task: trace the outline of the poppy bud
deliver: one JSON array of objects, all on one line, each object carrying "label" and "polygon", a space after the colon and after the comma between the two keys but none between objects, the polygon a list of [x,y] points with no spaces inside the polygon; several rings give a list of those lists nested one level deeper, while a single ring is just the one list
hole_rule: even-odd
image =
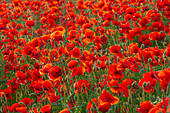
[{"label": "poppy bud", "polygon": [[101,89],[102,90],[99,86],[97,89],[98,94],[99,93],[101,93]]},{"label": "poppy bud", "polygon": [[145,81],[143,84],[143,88],[147,86],[147,83]]},{"label": "poppy bud", "polygon": [[99,70],[99,67],[95,66],[94,65],[94,69],[93,67],[94,71],[96,70]]},{"label": "poppy bud", "polygon": [[148,87],[150,86],[150,82],[148,81],[146,84],[147,88]]},{"label": "poppy bud", "polygon": [[166,42],[165,42],[162,43],[165,48],[167,44]]},{"label": "poppy bud", "polygon": [[132,86],[128,85],[128,89],[132,88],[130,87]]},{"label": "poppy bud", "polygon": [[104,102],[100,103],[98,107],[99,111],[103,112],[101,113],[106,113],[108,110],[109,112],[109,110],[111,106],[108,102]]},{"label": "poppy bud", "polygon": [[164,60],[165,58],[166,60],[166,55],[167,51],[166,49],[162,56]]},{"label": "poppy bud", "polygon": [[157,62],[158,60],[158,56],[154,56],[154,58]]},{"label": "poppy bud", "polygon": [[100,60],[98,58],[97,62],[98,66],[100,64]]},{"label": "poppy bud", "polygon": [[61,48],[63,44],[64,46],[63,41],[59,41],[59,43],[61,46]]},{"label": "poppy bud", "polygon": [[149,58],[148,61],[148,63],[151,63],[152,62],[152,58]]},{"label": "poppy bud", "polygon": [[101,57],[101,54],[99,53],[96,54],[100,57]]},{"label": "poppy bud", "polygon": [[137,85],[137,82],[135,80],[132,84],[132,86],[134,89]]},{"label": "poppy bud", "polygon": [[108,59],[107,61],[106,59],[106,65],[110,64],[109,63]]},{"label": "poppy bud", "polygon": [[144,49],[145,47],[144,43],[143,45],[142,43],[141,48]]}]

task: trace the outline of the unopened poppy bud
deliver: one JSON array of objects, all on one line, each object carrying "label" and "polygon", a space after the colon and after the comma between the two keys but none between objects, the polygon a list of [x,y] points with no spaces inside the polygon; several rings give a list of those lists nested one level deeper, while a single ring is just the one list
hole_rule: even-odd
[{"label": "unopened poppy bud", "polygon": [[121,48],[120,51],[121,52],[124,50]]},{"label": "unopened poppy bud", "polygon": [[118,56],[117,58],[117,62],[119,62],[120,58]]},{"label": "unopened poppy bud", "polygon": [[98,70],[100,69],[96,66],[94,66],[94,71],[97,70]]},{"label": "unopened poppy bud", "polygon": [[157,62],[158,60],[158,56],[154,56],[154,58]]},{"label": "unopened poppy bud", "polygon": [[110,64],[109,63],[107,59],[106,61],[106,65]]},{"label": "unopened poppy bud", "polygon": [[108,53],[106,50],[104,54],[105,55],[106,55],[107,57]]},{"label": "unopened poppy bud", "polygon": [[100,53],[96,54],[100,57],[101,57],[101,54]]},{"label": "unopened poppy bud", "polygon": [[167,51],[166,49],[162,56],[164,60],[166,57],[166,55]]},{"label": "unopened poppy bud", "polygon": [[101,88],[99,86],[97,89],[98,93],[101,93]]},{"label": "unopened poppy bud", "polygon": [[63,41],[59,41],[59,42],[62,47],[63,44],[64,46]]},{"label": "unopened poppy bud", "polygon": [[152,62],[152,58],[149,58],[148,61],[148,63],[151,63]]},{"label": "unopened poppy bud", "polygon": [[128,89],[132,88],[130,87],[132,86],[128,85]]},{"label": "unopened poppy bud", "polygon": [[165,37],[164,39],[164,43],[166,43],[168,37]]},{"label": "unopened poppy bud", "polygon": [[100,64],[100,60],[98,58],[97,62],[98,66]]},{"label": "unopened poppy bud", "polygon": [[143,84],[143,87],[146,87],[147,85],[147,83],[145,81]]},{"label": "unopened poppy bud", "polygon": [[166,42],[163,42],[163,46],[166,46]]},{"label": "unopened poppy bud", "polygon": [[135,80],[132,84],[133,89],[135,86],[136,88],[137,83]]},{"label": "unopened poppy bud", "polygon": [[144,49],[145,47],[144,43],[143,45],[142,43],[141,48]]},{"label": "unopened poppy bud", "polygon": [[148,88],[150,86],[150,82],[148,81],[146,85]]},{"label": "unopened poppy bud", "polygon": [[106,52],[107,51],[103,50],[102,54],[105,54]]}]

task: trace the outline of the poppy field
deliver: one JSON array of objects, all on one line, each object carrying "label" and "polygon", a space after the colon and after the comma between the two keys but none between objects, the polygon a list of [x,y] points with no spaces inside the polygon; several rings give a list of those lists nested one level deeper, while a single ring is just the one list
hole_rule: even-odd
[{"label": "poppy field", "polygon": [[0,0],[0,113],[170,113],[170,0]]}]

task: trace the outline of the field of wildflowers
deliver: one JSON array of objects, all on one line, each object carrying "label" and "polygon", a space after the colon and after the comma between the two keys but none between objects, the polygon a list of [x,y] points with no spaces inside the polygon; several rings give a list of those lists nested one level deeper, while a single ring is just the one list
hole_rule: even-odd
[{"label": "field of wildflowers", "polygon": [[0,113],[170,113],[170,0],[0,0]]}]

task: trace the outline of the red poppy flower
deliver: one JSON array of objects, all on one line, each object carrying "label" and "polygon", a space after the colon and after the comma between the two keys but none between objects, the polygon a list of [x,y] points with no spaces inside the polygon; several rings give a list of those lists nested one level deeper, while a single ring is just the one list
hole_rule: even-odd
[{"label": "red poppy flower", "polygon": [[59,112],[60,113],[70,113],[69,109],[67,108],[64,109]]},{"label": "red poppy flower", "polygon": [[37,69],[33,69],[32,71],[31,69],[31,79],[35,81],[42,79],[40,74],[38,70]]},{"label": "red poppy flower", "polygon": [[156,78],[153,78],[151,77],[151,73],[145,73],[144,72],[143,77],[139,82],[140,83],[138,83],[140,87],[142,87],[145,91],[149,93],[154,92],[154,86],[155,86],[157,81]]},{"label": "red poppy flower", "polygon": [[125,12],[128,14],[133,14],[137,11],[136,10],[135,8],[128,7],[130,8],[127,8]]},{"label": "red poppy flower", "polygon": [[132,55],[134,53],[138,53],[139,48],[138,47],[138,43],[131,43],[128,48],[129,54]]},{"label": "red poppy flower", "polygon": [[80,16],[76,21],[77,24],[82,25],[85,23],[85,17],[84,16]]},{"label": "red poppy flower", "polygon": [[35,21],[31,20],[27,20],[25,24],[26,26],[31,27],[35,25]]},{"label": "red poppy flower", "polygon": [[26,78],[26,74],[21,71],[17,71],[16,73],[16,77],[19,79],[19,83],[23,83],[21,84],[27,83]]},{"label": "red poppy flower", "polygon": [[115,97],[108,92],[104,89],[101,94],[98,98],[99,101],[102,102],[107,102],[112,105],[117,104],[119,102],[119,98]]},{"label": "red poppy flower", "polygon": [[92,98],[94,99],[91,99],[91,101],[89,101],[86,108],[88,111],[88,113],[97,113],[94,109],[92,112],[92,108],[96,109],[98,105],[97,99],[96,98]]},{"label": "red poppy flower", "polygon": [[166,51],[166,56],[170,57],[170,42],[169,44],[166,48],[167,52]]},{"label": "red poppy flower", "polygon": [[8,88],[12,90],[12,93],[14,93],[18,90],[16,89],[19,89],[19,84],[17,78],[13,77],[11,81],[10,79],[8,80],[7,81],[7,85],[9,85]]},{"label": "red poppy flower", "polygon": [[69,69],[71,70],[78,65],[78,61],[76,60],[71,60],[68,64]]},{"label": "red poppy flower", "polygon": [[161,87],[165,90],[163,91],[166,91],[169,81],[170,83],[170,78],[169,73],[170,75],[170,69],[169,68],[165,68],[164,70],[159,72],[158,76]]},{"label": "red poppy flower", "polygon": [[22,113],[27,113],[27,107],[23,106],[22,107],[18,107],[17,106],[16,111]]},{"label": "red poppy flower", "polygon": [[166,98],[162,98],[162,102],[158,103],[157,103],[155,107],[163,108],[165,111],[167,109],[169,104],[170,98],[168,97]]},{"label": "red poppy flower", "polygon": [[134,39],[135,35],[135,31],[133,30],[129,30],[129,31],[126,35],[127,39],[131,40],[132,42]]},{"label": "red poppy flower", "polygon": [[70,53],[72,58],[74,58],[79,59],[82,55],[81,56],[81,52],[80,48],[75,47]]},{"label": "red poppy flower", "polygon": [[153,32],[149,34],[149,38],[152,40],[156,40],[157,41],[162,40],[166,37],[166,33],[162,32],[161,33],[159,32]]},{"label": "red poppy flower", "polygon": [[148,113],[149,110],[154,107],[153,103],[152,105],[150,101],[144,101],[140,103],[140,108],[135,109],[140,113]]},{"label": "red poppy flower", "polygon": [[109,26],[109,22],[111,22],[109,20],[105,20],[102,24],[102,26],[107,27]]},{"label": "red poppy flower", "polygon": [[106,61],[101,61],[100,59],[99,64],[95,65],[97,66],[101,69],[103,69],[103,71],[106,67]]},{"label": "red poppy flower", "polygon": [[48,22],[47,18],[45,17],[41,17],[40,19],[40,23],[45,24]]},{"label": "red poppy flower", "polygon": [[98,110],[102,112],[103,113],[107,113],[105,112],[109,111],[110,107],[111,107],[110,103],[101,101],[99,101]]},{"label": "red poppy flower", "polygon": [[93,31],[90,29],[86,29],[85,32],[85,37],[88,38],[92,38],[94,35],[95,34],[94,31]]},{"label": "red poppy flower", "polygon": [[29,41],[27,45],[34,48],[38,47],[40,42],[40,38],[34,37],[36,38],[34,38],[30,41]]},{"label": "red poppy flower", "polygon": [[115,45],[110,47],[109,46],[109,51],[111,55],[115,55],[115,54],[120,52],[121,48],[119,45]]},{"label": "red poppy flower", "polygon": [[[138,60],[141,60],[139,61],[144,60],[145,62],[146,63],[147,63],[149,58],[154,59],[154,57],[153,53],[154,55],[153,51],[149,51],[148,49],[144,49],[144,50],[138,52],[137,55]],[[144,58],[144,59],[143,60],[143,58]]]},{"label": "red poppy flower", "polygon": [[148,113],[167,113],[166,110],[163,109],[158,107],[153,107],[155,108],[151,108]]},{"label": "red poppy flower", "polygon": [[149,30],[156,31],[160,31],[158,32],[163,31],[164,31],[164,27],[165,29],[164,24],[164,23],[160,21],[161,22],[153,22],[151,26],[150,25]]},{"label": "red poppy flower", "polygon": [[[75,82],[73,88],[75,89],[74,92],[76,93],[87,93],[88,91],[89,89],[90,91],[90,85],[88,81],[86,80],[80,80],[77,82]],[[82,91],[83,91],[84,92],[82,92]]]},{"label": "red poppy flower", "polygon": [[23,50],[23,55],[31,55],[32,51],[32,48],[29,46],[25,46]]},{"label": "red poppy flower", "polygon": [[121,86],[121,84],[117,83],[119,82],[113,79],[111,79],[108,84],[107,86],[109,87],[112,92],[112,93],[121,94],[121,93],[123,90]]},{"label": "red poppy flower", "polygon": [[31,83],[28,87],[32,90],[34,90],[34,92],[38,93],[43,90],[43,87],[41,82],[34,81],[32,82]]},{"label": "red poppy flower", "polygon": [[58,48],[54,49],[52,49],[49,53],[49,55],[50,59],[58,61],[58,59],[60,56],[58,50]]},{"label": "red poppy flower", "polygon": [[12,112],[18,112],[17,109],[18,107],[19,109],[22,105],[19,103],[15,103],[10,107],[9,111]]},{"label": "red poppy flower", "polygon": [[117,70],[119,69],[117,64],[116,63],[112,64],[109,66],[109,71],[107,72],[117,79],[119,78],[123,78],[124,76],[123,72],[121,70]]},{"label": "red poppy flower", "polygon": [[0,98],[2,96],[6,98],[8,100],[9,99],[13,99],[12,95],[11,97],[12,91],[11,89],[3,89],[5,90],[0,90]]},{"label": "red poppy flower", "polygon": [[29,35],[28,30],[27,32],[27,28],[25,28],[25,29],[20,31],[20,34],[23,35]]},{"label": "red poppy flower", "polygon": [[8,113],[11,106],[7,105],[3,106],[3,113]]},{"label": "red poppy flower", "polygon": [[60,100],[60,95],[58,94],[59,95],[55,95],[55,93],[51,93],[53,94],[50,94],[49,98],[48,98],[51,103],[53,103],[59,100]]},{"label": "red poppy flower", "polygon": [[80,67],[74,67],[72,71],[71,76],[74,77],[77,75],[78,76],[83,75],[86,70],[83,66],[78,66]]},{"label": "red poppy flower", "polygon": [[70,30],[68,33],[69,38],[68,36],[67,40],[75,40],[76,39],[76,35],[77,31],[75,30]]},{"label": "red poppy flower", "polygon": [[149,19],[150,18],[144,17],[143,16],[142,20],[139,21],[139,23],[143,30],[146,30],[148,26],[146,25],[150,22]]},{"label": "red poppy flower", "polygon": [[49,78],[50,80],[54,80],[60,76],[62,75],[62,71],[60,67],[59,66],[56,66],[52,67],[49,71]]},{"label": "red poppy flower", "polygon": [[44,67],[43,65],[43,68],[39,70],[41,75],[47,74],[49,71],[53,66],[51,63],[47,63]]},{"label": "red poppy flower", "polygon": [[29,98],[25,98],[19,101],[23,103],[27,106],[31,106],[32,105],[34,100],[33,100]]},{"label": "red poppy flower", "polygon": [[49,104],[44,106],[39,110],[43,113],[51,113],[51,105],[50,106]]},{"label": "red poppy flower", "polygon": [[34,108],[31,108],[29,112],[32,113],[38,113],[38,109],[36,107],[32,107]]},{"label": "red poppy flower", "polygon": [[54,92],[54,90],[52,86],[52,84],[49,80],[45,80],[42,85],[43,86],[43,90],[46,91],[50,92],[50,93]]},{"label": "red poppy flower", "polygon": [[84,23],[82,27],[85,29],[91,28],[93,26],[89,23]]},{"label": "red poppy flower", "polygon": [[57,31],[53,32],[50,36],[50,39],[56,41],[57,43],[58,45],[60,41],[64,41],[63,35],[64,37],[64,35],[62,31]]},{"label": "red poppy flower", "polygon": [[48,41],[50,39],[50,35],[48,34],[44,35],[39,39],[43,40],[43,42],[47,43],[47,39]]},{"label": "red poppy flower", "polygon": [[20,38],[18,39],[17,39],[16,43],[17,43],[19,47],[23,48],[26,44],[26,40],[24,38]]},{"label": "red poppy flower", "polygon": [[75,48],[75,43],[73,42],[69,43],[68,44],[67,42],[66,47],[67,52],[69,52],[74,49],[72,48]]}]

